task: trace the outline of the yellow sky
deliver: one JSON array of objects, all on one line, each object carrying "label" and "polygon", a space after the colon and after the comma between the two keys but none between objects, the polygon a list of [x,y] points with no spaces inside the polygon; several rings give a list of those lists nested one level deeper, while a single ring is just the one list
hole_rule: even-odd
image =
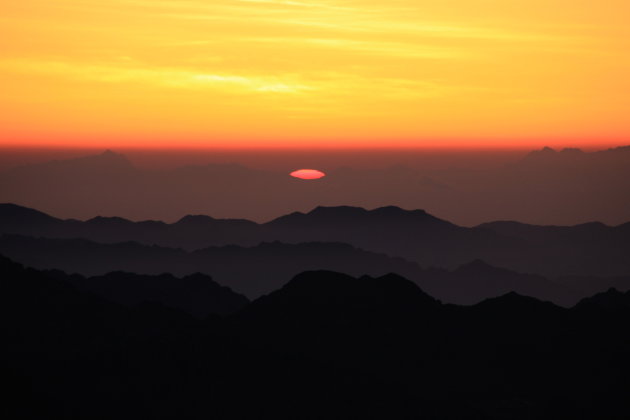
[{"label": "yellow sky", "polygon": [[264,0],[0,0],[0,144],[99,145],[260,146],[462,146],[566,144],[572,145],[629,143],[630,133],[630,2],[626,0],[397,0],[300,1]]}]

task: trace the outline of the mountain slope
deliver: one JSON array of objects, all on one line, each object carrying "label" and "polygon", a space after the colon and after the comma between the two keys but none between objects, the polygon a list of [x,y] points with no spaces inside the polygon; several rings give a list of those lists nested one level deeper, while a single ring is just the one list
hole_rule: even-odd
[{"label": "mountain slope", "polygon": [[512,293],[468,308],[441,304],[402,277],[357,278],[325,271],[302,273],[278,291],[256,301],[232,317],[198,320],[181,312],[153,304],[129,309],[78,289],[63,274],[31,270],[0,257],[0,329],[5,340],[0,350],[0,381],[6,390],[3,412],[13,418],[131,419],[144,416],[158,419],[329,418],[332,412],[336,418],[513,419],[623,419],[630,413],[628,381],[630,340],[624,329],[629,315],[589,309],[588,305],[567,310]]},{"label": "mountain slope", "polygon": [[345,244],[333,243],[305,243],[301,244],[263,243],[254,247],[227,246],[223,247],[211,247],[191,252],[178,249],[144,245],[132,242],[113,244],[102,244],[80,239],[50,239],[3,235],[0,239],[0,252],[23,263],[42,269],[60,269],[92,276],[105,274],[111,271],[124,271],[145,274],[156,275],[168,272],[180,276],[187,276],[198,272],[210,275],[219,283],[251,297],[257,297],[280,287],[298,273],[306,270],[329,269],[356,275],[368,274],[379,275],[396,272],[406,275],[421,269],[415,263],[361,250]]},{"label": "mountain slope", "polygon": [[18,261],[40,269],[58,269],[90,276],[101,275],[114,271],[122,271],[153,275],[172,273],[181,277],[199,272],[209,275],[219,283],[253,299],[279,288],[297,274],[309,270],[331,270],[356,276],[369,275],[375,277],[396,273],[413,281],[427,292],[445,302],[460,304],[474,304],[484,299],[512,292],[554,302],[565,307],[574,305],[581,298],[615,287],[624,291],[630,289],[630,277],[570,277],[554,280],[537,275],[520,273],[492,266],[479,260],[465,264],[453,270],[422,268],[414,262],[366,251],[341,243],[303,243],[299,244],[263,243],[254,247],[225,246],[207,248],[191,252],[178,249],[144,245],[137,243],[102,244],[80,239],[56,239],[36,238],[3,234],[0,238],[0,252]]},{"label": "mountain slope", "polygon": [[87,278],[76,276],[72,277],[72,282],[76,287],[115,302],[130,306],[136,306],[146,302],[154,302],[183,311],[200,318],[204,318],[212,314],[221,315],[228,315],[239,311],[249,303],[248,299],[226,287],[221,286],[205,275],[198,273],[180,278],[167,274],[153,276],[122,272],[112,272],[105,275]]},{"label": "mountain slope", "polygon": [[0,232],[51,238],[82,238],[105,243],[132,241],[150,245],[184,248],[188,250],[227,245],[253,246],[265,242],[281,241],[287,243],[322,242],[341,242],[369,251],[407,259],[425,265],[452,269],[477,259],[483,260],[492,265],[520,272],[529,272],[551,277],[580,275],[603,276],[630,276],[630,260],[626,257],[630,252],[630,223],[614,227],[593,223],[571,226],[538,226],[509,222],[492,222],[473,228],[460,227],[418,210],[410,211],[391,206],[372,210],[350,207],[319,207],[308,213],[294,213],[263,224],[237,219],[216,219],[206,216],[187,216],[172,224],[154,221],[134,222],[119,218],[95,218],[85,222],[55,219],[30,209],[4,203],[0,207]]}]

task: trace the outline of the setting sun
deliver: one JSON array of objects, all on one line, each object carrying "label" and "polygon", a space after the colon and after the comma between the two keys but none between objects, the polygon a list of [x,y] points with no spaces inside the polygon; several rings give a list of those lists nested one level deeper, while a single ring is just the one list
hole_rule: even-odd
[{"label": "setting sun", "polygon": [[293,177],[305,180],[310,180],[319,179],[327,175],[324,173],[318,170],[310,169],[300,169],[302,170],[297,170],[292,172],[290,175]]}]

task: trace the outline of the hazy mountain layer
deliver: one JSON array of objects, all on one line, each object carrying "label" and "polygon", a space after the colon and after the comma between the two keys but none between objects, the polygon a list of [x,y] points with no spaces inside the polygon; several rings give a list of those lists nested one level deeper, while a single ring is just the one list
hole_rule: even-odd
[{"label": "hazy mountain layer", "polygon": [[86,219],[95,215],[124,217],[136,220],[156,219],[174,221],[186,214],[209,214],[220,218],[235,217],[263,221],[294,211],[306,211],[317,206],[337,206],[346,205],[371,208],[393,205],[405,208],[422,208],[460,224],[470,226],[493,220],[519,220],[527,223],[569,225],[597,221],[615,225],[630,220],[630,150],[629,146],[589,153],[574,149],[558,151],[546,148],[506,164],[470,169],[463,163],[454,167],[446,157],[441,165],[439,156],[430,166],[421,163],[379,168],[336,167],[324,168],[328,176],[317,181],[303,181],[290,177],[288,173],[248,168],[237,164],[190,165],[168,170],[149,170],[136,167],[125,156],[108,151],[100,155],[28,165],[3,171],[0,175],[0,202],[11,202],[45,211],[66,218]]},{"label": "hazy mountain layer", "polygon": [[105,243],[132,241],[144,244],[184,248],[188,250],[227,245],[254,246],[264,242],[280,241],[284,243],[329,242],[346,243],[364,250],[407,259],[426,267],[432,266],[452,269],[479,258],[494,266],[553,277],[562,276],[630,276],[630,223],[614,227],[596,223],[562,227],[526,225],[514,222],[493,222],[473,228],[461,227],[433,216],[421,210],[410,211],[391,206],[370,210],[353,207],[318,207],[308,213],[293,213],[264,224],[243,220],[217,219],[206,216],[187,216],[172,224],[154,221],[134,222],[125,219],[97,217],[84,222],[75,220],[61,220],[31,209],[4,203],[0,208],[0,233],[5,233],[54,238],[82,238]]},{"label": "hazy mountain layer", "polygon": [[[307,270],[333,270],[355,276],[370,275],[379,277],[393,272],[411,280],[433,296],[447,303],[472,304],[488,298],[514,292],[567,306],[575,304],[579,299],[614,287],[624,291],[630,289],[630,277],[588,277],[580,276],[554,279],[497,268],[477,260],[451,270],[433,268],[425,269],[410,261],[362,250],[341,243],[304,243],[300,244],[264,243],[254,247],[227,246],[206,248],[192,252],[169,248],[143,245],[136,243],[102,244],[78,239],[51,239],[4,235],[0,239],[0,253],[29,266],[41,269],[61,269],[68,272],[94,276],[116,271],[124,271],[158,276],[149,277],[120,273],[116,273],[79,283],[93,286],[89,290],[112,291],[113,295],[125,289],[126,281],[130,290],[138,288],[137,292],[129,293],[126,297],[139,302],[141,292],[158,296],[160,302],[167,303],[171,286],[174,294],[183,293],[181,297],[171,296],[174,301],[190,301],[198,290],[204,291],[205,284],[213,281],[194,274],[200,272],[210,276],[219,283],[254,299],[279,288],[296,275]],[[173,273],[179,276],[191,276],[180,280],[161,273]],[[201,309],[197,302],[195,307],[198,314]],[[152,284],[156,286],[150,290],[144,288]]]}]

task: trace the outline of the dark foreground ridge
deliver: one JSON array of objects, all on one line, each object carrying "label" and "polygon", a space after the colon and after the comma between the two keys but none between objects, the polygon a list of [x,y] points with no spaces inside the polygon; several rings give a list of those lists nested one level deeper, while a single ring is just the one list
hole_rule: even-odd
[{"label": "dark foreground ridge", "polygon": [[358,278],[332,272],[314,271],[301,274],[279,290],[257,300],[230,316],[198,318],[165,304],[128,302],[124,306],[76,285],[76,278],[59,273],[30,270],[5,258],[0,258],[0,322],[4,343],[0,351],[0,371],[5,391],[2,409],[5,418],[90,419],[184,418],[189,419],[240,419],[263,418],[310,419],[348,418],[483,419],[626,419],[630,414],[630,336],[626,327],[630,317],[630,294],[612,290],[585,300],[570,310],[513,293],[467,307],[441,304],[408,280],[394,275]]}]

